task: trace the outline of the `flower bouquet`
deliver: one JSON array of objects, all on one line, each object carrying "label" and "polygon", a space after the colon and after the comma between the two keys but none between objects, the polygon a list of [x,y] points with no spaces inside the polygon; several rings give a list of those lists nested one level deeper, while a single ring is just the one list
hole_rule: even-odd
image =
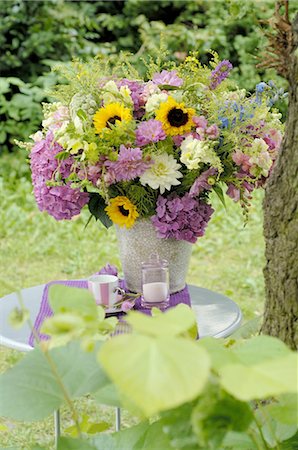
[{"label": "flower bouquet", "polygon": [[228,77],[233,65],[228,60],[220,61],[214,53],[209,67],[202,66],[195,55],[189,55],[180,65],[150,61],[146,68],[146,73],[143,77],[123,58],[114,66],[102,59],[95,59],[89,63],[74,62],[63,74],[68,80],[68,84],[57,86],[55,92],[56,102],[44,105],[44,118],[41,130],[33,135],[30,156],[34,193],[39,209],[47,212],[57,220],[70,219],[78,214],[86,204],[92,215],[108,227],[113,223],[126,228],[132,227],[139,218],[150,218],[159,238],[172,238],[193,243],[203,234],[213,212],[209,195],[214,191],[222,201],[225,193],[247,210],[253,189],[263,186],[273,166],[282,138],[281,115],[275,110],[270,111],[278,92],[273,83],[259,83],[254,94],[238,89]]}]

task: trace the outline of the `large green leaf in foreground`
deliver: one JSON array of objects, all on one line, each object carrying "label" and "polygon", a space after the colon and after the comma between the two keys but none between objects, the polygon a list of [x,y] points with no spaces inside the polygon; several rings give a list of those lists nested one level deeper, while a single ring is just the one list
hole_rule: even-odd
[{"label": "large green leaf in foreground", "polygon": [[297,366],[298,362],[297,355],[293,352],[275,360],[267,360],[261,363],[247,366],[238,363],[225,365],[219,369],[220,381],[222,385],[230,394],[243,401],[247,401],[255,399],[261,399],[286,393],[294,393],[298,391],[297,382]]},{"label": "large green leaf in foreground", "polygon": [[209,357],[205,349],[199,348],[196,342],[186,339],[174,337],[154,337],[130,334],[118,336],[105,343],[100,351],[99,358],[104,368],[116,385],[120,393],[127,397],[148,417],[158,412],[178,406],[183,403],[193,399],[203,390],[209,375],[210,367]]},{"label": "large green leaf in foreground", "polygon": [[[64,400],[64,396],[61,388],[51,369],[45,354],[38,349],[29,353],[19,363],[2,375],[0,377],[0,390],[1,394],[0,409],[0,416],[10,417],[19,420],[31,421],[43,419],[60,407]],[[87,353],[82,351],[78,343],[74,342],[64,347],[56,348],[50,351],[49,354],[57,372],[70,397],[74,398],[96,390],[108,383],[107,379],[96,360],[94,353]]]}]

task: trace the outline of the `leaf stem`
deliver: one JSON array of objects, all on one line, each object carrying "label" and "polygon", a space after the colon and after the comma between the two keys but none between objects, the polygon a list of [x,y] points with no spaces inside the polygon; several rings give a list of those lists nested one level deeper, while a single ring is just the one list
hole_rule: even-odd
[{"label": "leaf stem", "polygon": [[262,430],[262,428],[259,422],[258,421],[254,411],[253,412],[254,421],[257,427],[260,434],[260,436],[264,445],[264,449],[267,450],[269,450],[269,446],[268,448],[267,443],[264,437]]},{"label": "leaf stem", "polygon": [[48,351],[48,349],[44,349],[43,352],[46,358],[52,372],[58,384],[61,389],[66,402],[70,410],[78,432],[79,437],[81,437],[81,432],[78,415],[73,403],[66,389],[56,368],[56,366],[53,360]]},{"label": "leaf stem", "polygon": [[[47,348],[43,347],[37,332],[32,323],[30,316],[27,320],[27,322],[41,351],[44,355],[57,382],[69,407],[78,432],[79,437],[81,436],[81,432],[78,415],[73,403],[64,385],[58,372],[54,362],[49,353]],[[18,290],[17,294],[20,305],[22,310],[24,311],[24,305],[21,293]]]}]

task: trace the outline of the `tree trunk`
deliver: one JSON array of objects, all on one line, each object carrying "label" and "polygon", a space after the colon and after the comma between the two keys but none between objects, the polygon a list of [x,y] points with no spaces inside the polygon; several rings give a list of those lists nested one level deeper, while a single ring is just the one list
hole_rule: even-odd
[{"label": "tree trunk", "polygon": [[273,171],[265,190],[264,209],[264,233],[266,245],[265,253],[267,262],[264,270],[266,295],[265,311],[262,332],[280,338],[293,349],[298,348],[298,221],[298,90],[297,86],[298,74],[297,46],[298,42],[298,14],[292,24],[290,48],[287,60],[287,72],[286,76],[289,82],[289,107],[285,135],[281,147],[280,153]]}]

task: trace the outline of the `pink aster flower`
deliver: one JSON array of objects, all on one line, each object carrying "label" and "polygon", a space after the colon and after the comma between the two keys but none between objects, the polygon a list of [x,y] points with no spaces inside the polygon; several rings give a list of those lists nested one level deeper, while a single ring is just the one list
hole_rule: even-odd
[{"label": "pink aster flower", "polygon": [[263,139],[269,147],[269,149],[270,151],[275,150],[279,150],[282,140],[282,135],[280,131],[279,130],[271,129],[270,129]]},{"label": "pink aster flower", "polygon": [[150,119],[150,120],[140,123],[136,131],[136,142],[138,146],[143,146],[148,144],[152,142],[157,142],[165,139],[166,135],[162,127],[162,123],[159,121],[154,119]]},{"label": "pink aster flower", "polygon": [[247,155],[243,153],[239,150],[237,150],[232,154],[232,158],[236,165],[240,166],[243,171],[248,173],[252,165],[250,162],[250,156]]},{"label": "pink aster flower", "polygon": [[160,73],[158,73],[154,74],[152,80],[155,84],[160,85],[167,85],[175,87],[180,87],[183,83],[183,79],[177,76],[177,70],[167,71],[168,70],[164,70]]},{"label": "pink aster flower", "polygon": [[152,163],[151,159],[145,160],[144,161],[142,152],[140,148],[127,148],[121,144],[118,159],[117,161],[106,161],[105,166],[108,170],[108,176],[113,182],[124,181],[128,181],[141,176],[150,166]]},{"label": "pink aster flower", "polygon": [[[30,160],[32,176],[32,181],[34,188],[34,194],[38,206],[41,211],[46,211],[57,220],[69,219],[79,214],[81,210],[89,200],[89,195],[85,192],[81,192],[80,189],[72,189],[69,184],[57,186],[47,186],[46,182],[52,179],[54,173],[58,167],[58,161],[54,156],[64,149],[54,141],[52,133],[48,133],[45,139],[37,142],[32,149],[30,156]],[[59,169],[59,173],[64,180],[70,175],[73,162],[72,158],[68,158],[60,162]]]},{"label": "pink aster flower", "polygon": [[153,216],[151,220],[157,231],[159,237],[164,238],[173,238],[179,240],[185,240],[192,243],[196,242],[197,238],[204,235],[206,227],[214,210],[210,205],[202,201],[192,198],[187,192],[183,197],[179,197],[175,192],[166,197],[159,196],[157,202],[156,215]]},{"label": "pink aster flower", "polygon": [[201,128],[205,130],[207,128],[208,124],[208,123],[207,119],[203,116],[194,116],[192,119],[193,123],[197,126],[195,127]]},{"label": "pink aster flower", "polygon": [[210,126],[205,130],[206,135],[210,138],[212,139],[216,139],[219,135],[219,129],[217,125],[215,124],[214,124]]},{"label": "pink aster flower", "polygon": [[234,184],[230,183],[228,184],[228,188],[226,192],[226,193],[234,202],[238,202],[240,199],[240,191]]},{"label": "pink aster flower", "polygon": [[[226,192],[226,193],[234,202],[238,202],[240,199],[241,191],[243,196],[243,197],[249,200],[252,198],[250,194],[253,190],[254,188],[253,184],[248,182],[244,180],[242,183],[241,188],[237,188],[233,183],[228,183],[228,188]],[[242,178],[247,175],[243,174],[239,174],[238,173],[237,178]]]},{"label": "pink aster flower", "polygon": [[208,180],[211,182],[209,179],[217,175],[217,169],[213,167],[211,167],[202,173],[195,181],[191,187],[190,191],[189,192],[190,196],[193,197],[198,196],[202,191],[207,190],[211,190],[212,188],[212,184],[209,184]]}]

